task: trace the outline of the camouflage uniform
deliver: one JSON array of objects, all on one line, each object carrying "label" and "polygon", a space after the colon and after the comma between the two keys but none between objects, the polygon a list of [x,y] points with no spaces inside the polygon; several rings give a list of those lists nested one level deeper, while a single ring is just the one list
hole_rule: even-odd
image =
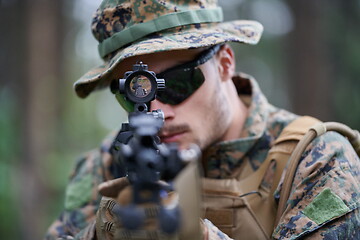
[{"label": "camouflage uniform", "polygon": [[[97,89],[107,87],[116,76],[112,76],[117,66],[126,58],[157,52],[209,47],[227,42],[237,42],[249,44],[255,44],[259,41],[263,28],[261,24],[255,21],[241,20],[223,22],[221,8],[217,6],[216,0],[104,0],[94,16],[92,27],[94,35],[99,42],[99,52],[105,63],[91,70],[77,81],[74,86],[78,96],[84,98]],[[277,239],[293,239],[305,237],[313,239],[360,239],[359,188],[359,160],[348,141],[338,134],[330,132],[318,137],[307,149],[303,155],[298,168],[289,200],[289,205],[274,232],[273,237]],[[249,114],[240,138],[233,141],[221,142],[209,148],[204,154],[205,162],[204,166],[206,177],[213,178],[231,178],[235,172],[241,173],[257,169],[262,163],[275,140],[285,126],[298,116],[270,105],[259,89],[255,81],[242,75],[234,77],[234,82],[242,99],[249,107]],[[94,237],[94,220],[101,198],[97,190],[97,185],[120,175],[112,162],[112,157],[108,152],[115,133],[105,140],[99,149],[91,151],[78,161],[66,191],[65,210],[49,229],[46,239],[67,238],[90,239]],[[210,239],[229,239],[209,221],[204,221]],[[271,167],[262,183],[265,187],[271,185],[274,171]],[[281,189],[281,181],[274,196],[277,200]],[[244,170],[245,165],[251,167]]]},{"label": "camouflage uniform", "polygon": [[[292,191],[289,200],[290,206],[286,210],[273,234],[274,239],[360,239],[360,215],[359,211],[360,183],[359,169],[360,161],[349,142],[345,138],[334,132],[329,132],[315,139],[306,150],[303,155],[294,179]],[[221,142],[209,148],[205,153],[206,159],[205,173],[208,178],[230,178],[234,172],[241,172],[244,163],[248,162],[255,171],[264,160],[274,141],[286,125],[298,116],[283,110],[279,109],[269,104],[254,79],[243,74],[233,78],[240,96],[249,108],[249,113],[240,139],[227,142]],[[108,150],[114,136],[114,133],[103,142],[101,148],[91,151],[77,162],[75,170],[71,175],[69,184],[66,191],[65,210],[50,228],[46,239],[55,239],[60,236],[64,238],[75,235],[81,239],[92,239],[95,215],[101,198],[97,191],[98,183],[111,179],[118,174],[112,164],[112,158]],[[210,239],[230,239],[209,221],[205,220]],[[270,169],[263,182],[264,186],[271,185],[272,177],[272,170]],[[278,200],[282,179],[273,197]]]}]

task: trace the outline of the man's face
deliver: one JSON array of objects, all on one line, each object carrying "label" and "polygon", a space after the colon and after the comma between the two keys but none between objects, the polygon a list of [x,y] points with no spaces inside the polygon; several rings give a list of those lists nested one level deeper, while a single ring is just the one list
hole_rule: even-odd
[{"label": "man's face", "polygon": [[[165,123],[159,135],[163,143],[177,142],[181,148],[186,148],[192,143],[199,145],[201,149],[205,149],[215,142],[222,140],[228,140],[225,136],[229,128],[233,115],[232,111],[228,103],[227,90],[228,89],[225,85],[231,81],[224,81],[219,73],[220,62],[218,53],[211,59],[205,63],[199,66],[205,78],[204,83],[191,96],[181,103],[177,105],[164,104],[157,99],[151,102],[151,110],[161,109],[164,113],[165,117]],[[141,61],[148,65],[149,70],[158,73],[180,64],[194,60],[199,53],[205,49],[197,49],[195,50],[186,50],[158,53],[140,56],[125,60],[120,67],[117,76],[123,76],[124,72],[131,70],[134,63]]]}]

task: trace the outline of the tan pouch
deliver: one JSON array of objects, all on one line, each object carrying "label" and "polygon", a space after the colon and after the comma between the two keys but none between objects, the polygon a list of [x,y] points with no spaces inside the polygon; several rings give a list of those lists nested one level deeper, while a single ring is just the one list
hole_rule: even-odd
[{"label": "tan pouch", "polygon": [[[236,180],[232,179],[226,180],[204,179],[204,184],[209,188],[204,191],[204,198],[205,218],[208,219],[223,232],[233,238],[240,239],[235,236],[241,236],[242,239],[267,239],[265,231],[261,227],[255,216],[255,214],[251,209],[251,208],[248,202],[257,198],[261,198],[257,193],[249,195],[246,197],[240,197],[241,193],[236,191],[229,191],[232,186],[236,186]],[[210,189],[225,189],[222,191],[208,190]]]}]

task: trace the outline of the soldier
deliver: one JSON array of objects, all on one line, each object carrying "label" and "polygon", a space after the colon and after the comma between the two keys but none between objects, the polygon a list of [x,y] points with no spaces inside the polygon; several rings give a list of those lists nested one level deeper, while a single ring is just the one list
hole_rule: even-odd
[{"label": "soldier", "polygon": [[[115,0],[104,0],[93,17],[92,28],[93,34],[99,42],[99,53],[106,63],[91,70],[75,83],[75,91],[79,97],[84,98],[95,90],[108,87],[112,80],[122,78],[125,72],[132,69],[133,64],[140,61],[148,64],[149,69],[165,79],[171,93],[151,102],[151,110],[162,109],[165,116],[165,124],[159,133],[162,143],[177,142],[182,150],[192,143],[199,145],[203,153],[202,165],[206,179],[204,189],[207,183],[231,179],[244,179],[262,167],[265,163],[266,156],[285,126],[294,121],[299,116],[273,106],[266,100],[257,83],[252,77],[243,73],[236,73],[234,52],[227,43],[232,42],[255,44],[259,41],[263,28],[259,22],[240,20],[229,22],[222,22],[222,12],[216,1],[208,0],[185,1]],[[334,132],[328,132],[317,138],[307,147],[296,170],[287,207],[277,224],[269,232],[256,225],[256,218],[247,223],[250,215],[257,215],[256,210],[249,215],[234,216],[232,210],[219,213],[212,223],[211,218],[201,221],[204,239],[265,239],[270,237],[277,239],[360,239],[360,184],[359,158],[346,138]],[[117,175],[109,149],[114,137],[112,134],[99,148],[88,153],[78,161],[66,191],[65,209],[57,220],[49,228],[46,239],[96,239],[96,222],[95,218],[101,199],[98,188],[101,183],[114,179]],[[275,165],[269,165],[260,183],[260,191],[250,195],[257,196],[270,191],[275,174]],[[284,179],[284,173],[271,198],[277,203]],[[117,97],[121,105],[129,111],[128,104],[124,99]],[[245,224],[242,230],[233,231],[233,225]],[[221,221],[216,221],[222,213]],[[184,62],[188,68],[184,69]]]}]

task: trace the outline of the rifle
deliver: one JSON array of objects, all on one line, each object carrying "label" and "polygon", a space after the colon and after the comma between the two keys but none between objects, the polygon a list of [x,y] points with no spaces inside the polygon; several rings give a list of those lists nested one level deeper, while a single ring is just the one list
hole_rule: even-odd
[{"label": "rifle", "polygon": [[[160,109],[150,112],[148,112],[150,102],[155,99],[157,91],[160,91],[165,88],[165,83],[164,79],[157,79],[155,72],[149,71],[146,64],[140,62],[133,65],[133,71],[129,71],[125,73],[124,78],[112,84],[111,88],[113,92],[119,91],[127,100],[134,104],[134,111],[129,114],[128,123],[123,123],[120,131],[114,141],[111,148],[119,169],[126,169],[118,174],[121,175],[126,175],[133,188],[133,194],[132,203],[118,211],[119,218],[123,220],[124,227],[130,230],[139,228],[144,222],[145,218],[145,214],[137,205],[145,203],[152,203],[159,206],[159,213],[158,217],[161,230],[166,233],[170,234],[175,232],[179,229],[180,221],[180,211],[178,207],[167,209],[161,206],[161,195],[173,190],[171,182],[183,168],[186,162],[197,158],[200,151],[195,148],[184,152],[179,152],[176,144],[162,145],[157,134],[164,124],[164,114]],[[171,183],[169,184],[161,184],[160,179]]]}]

